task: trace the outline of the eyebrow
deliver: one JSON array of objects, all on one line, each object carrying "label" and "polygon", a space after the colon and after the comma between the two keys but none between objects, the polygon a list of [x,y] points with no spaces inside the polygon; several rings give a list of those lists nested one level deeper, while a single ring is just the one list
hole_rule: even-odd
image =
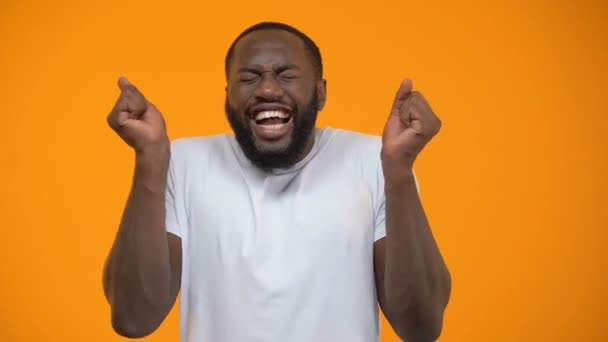
[{"label": "eyebrow", "polygon": [[276,67],[276,72],[279,73],[280,73],[287,70],[292,69],[299,69],[299,67],[293,64],[289,64],[290,63],[286,64],[282,64]]},{"label": "eyebrow", "polygon": [[255,73],[259,73],[259,70],[254,68],[248,67],[240,67],[237,72],[240,73],[246,72]]}]

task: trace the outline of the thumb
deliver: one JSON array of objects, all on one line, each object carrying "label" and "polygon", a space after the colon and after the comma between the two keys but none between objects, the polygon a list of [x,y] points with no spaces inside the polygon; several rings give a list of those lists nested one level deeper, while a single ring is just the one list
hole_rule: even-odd
[{"label": "thumb", "polygon": [[122,76],[118,78],[118,84],[119,88],[123,91],[130,87],[135,88],[135,87],[126,77]]},{"label": "thumb", "polygon": [[146,99],[142,93],[125,77],[121,76],[118,80],[118,85],[121,91],[121,95],[119,100],[122,105],[121,110],[129,113],[128,118],[140,118],[146,111],[148,107],[148,103]]},{"label": "thumb", "polygon": [[391,111],[391,115],[399,116],[399,110],[413,89],[413,81],[410,79],[404,79],[401,84],[399,89],[395,97]]}]

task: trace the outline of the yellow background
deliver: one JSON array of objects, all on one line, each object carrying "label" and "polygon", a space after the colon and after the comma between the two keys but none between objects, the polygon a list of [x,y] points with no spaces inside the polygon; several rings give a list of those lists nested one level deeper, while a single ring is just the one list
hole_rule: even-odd
[{"label": "yellow background", "polygon": [[[0,7],[0,159],[2,245],[0,249],[0,341],[124,341],[113,333],[101,287],[101,268],[113,239],[131,181],[133,154],[106,125],[105,118],[118,93],[115,83],[118,75],[127,75],[165,114],[172,138],[228,131],[223,111],[224,92],[223,57],[230,43],[241,30],[261,20],[282,20],[302,29],[316,40],[324,53],[329,96],[319,124],[380,134],[400,78],[413,77],[415,87],[424,93],[444,123],[442,132],[424,151],[417,164],[422,197],[438,241],[453,275],[453,295],[446,316],[442,341],[608,341],[607,193],[608,5],[605,1],[456,1],[368,1],[339,3],[330,1],[221,1],[217,4],[201,1],[34,1],[2,0]],[[175,309],[159,330],[145,341],[178,341],[178,317]],[[385,324],[381,341],[397,341]]]}]

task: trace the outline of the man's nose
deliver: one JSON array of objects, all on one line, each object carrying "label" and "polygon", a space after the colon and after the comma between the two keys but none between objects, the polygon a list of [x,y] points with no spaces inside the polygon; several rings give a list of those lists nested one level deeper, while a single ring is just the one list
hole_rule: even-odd
[{"label": "man's nose", "polygon": [[262,75],[262,79],[258,86],[256,90],[256,96],[261,99],[267,101],[275,101],[280,99],[283,95],[283,90],[278,81],[275,75],[265,74],[267,75]]}]

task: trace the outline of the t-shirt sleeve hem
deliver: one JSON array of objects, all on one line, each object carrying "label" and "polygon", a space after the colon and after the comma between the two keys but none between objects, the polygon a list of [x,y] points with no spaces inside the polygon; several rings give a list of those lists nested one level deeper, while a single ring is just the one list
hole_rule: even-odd
[{"label": "t-shirt sleeve hem", "polygon": [[167,224],[166,229],[167,232],[172,234],[181,238],[182,236],[181,231],[182,230],[177,227],[172,225],[168,225]]},{"label": "t-shirt sleeve hem", "polygon": [[384,227],[377,227],[374,231],[374,242],[376,242],[381,239],[385,237],[386,237],[386,231]]}]

